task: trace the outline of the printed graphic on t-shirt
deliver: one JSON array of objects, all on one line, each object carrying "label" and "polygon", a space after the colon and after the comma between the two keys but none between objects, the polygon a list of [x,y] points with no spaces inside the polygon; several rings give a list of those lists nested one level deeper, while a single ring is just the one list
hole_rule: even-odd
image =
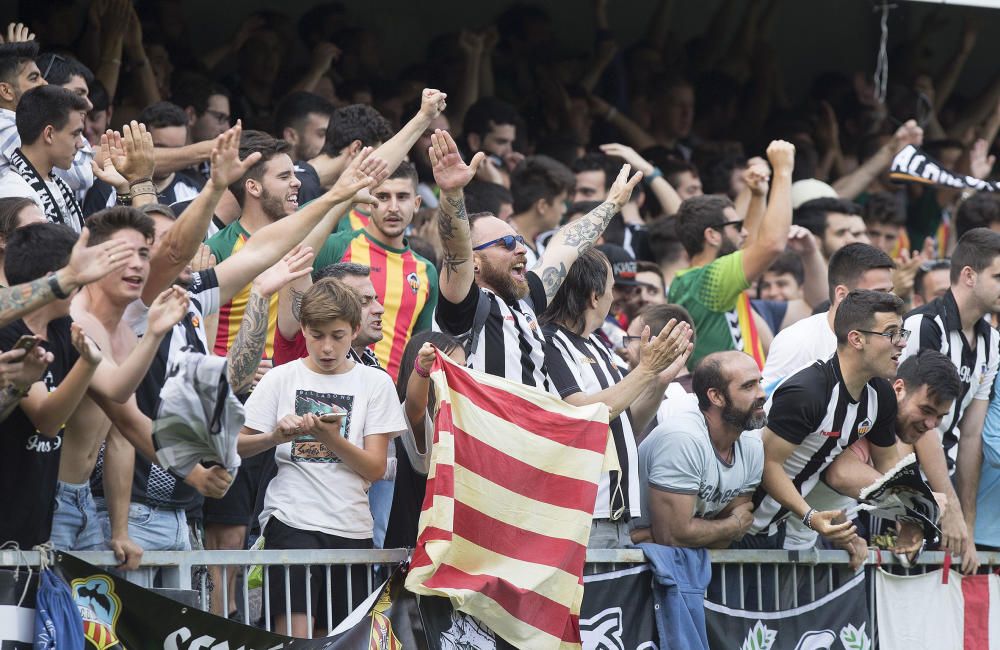
[{"label": "printed graphic on t-shirt", "polygon": [[[304,390],[296,390],[295,413],[300,416],[309,413],[320,415],[334,412],[336,407],[343,409],[348,414],[342,419],[341,434],[346,440],[350,425],[354,396],[330,393],[321,393]],[[339,463],[343,461],[323,443],[317,440],[311,435],[304,435],[295,439],[292,444],[291,457],[292,462],[329,463]]]}]

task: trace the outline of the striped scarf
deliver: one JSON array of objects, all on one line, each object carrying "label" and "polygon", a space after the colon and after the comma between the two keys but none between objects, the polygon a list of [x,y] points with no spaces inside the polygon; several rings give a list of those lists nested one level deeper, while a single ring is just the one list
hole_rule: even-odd
[{"label": "striped scarf", "polygon": [[82,211],[71,188],[61,179],[54,175],[51,176],[52,182],[60,192],[63,202],[70,214],[64,214],[59,205],[51,193],[51,188],[18,148],[8,154],[11,169],[23,178],[29,185],[42,202],[43,213],[50,222],[68,226],[78,233],[82,231],[83,223]]}]

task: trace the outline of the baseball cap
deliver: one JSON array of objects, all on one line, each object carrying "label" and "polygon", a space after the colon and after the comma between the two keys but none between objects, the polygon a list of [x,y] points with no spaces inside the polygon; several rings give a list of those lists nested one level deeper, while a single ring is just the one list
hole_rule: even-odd
[{"label": "baseball cap", "polygon": [[595,248],[604,254],[608,259],[611,264],[615,285],[636,286],[640,284],[636,280],[637,266],[636,261],[632,255],[621,246],[613,244],[601,244]]}]

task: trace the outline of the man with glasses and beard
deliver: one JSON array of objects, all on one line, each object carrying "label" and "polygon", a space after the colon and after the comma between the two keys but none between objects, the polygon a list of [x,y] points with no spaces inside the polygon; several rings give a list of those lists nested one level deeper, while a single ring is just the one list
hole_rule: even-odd
[{"label": "man with glasses and beard", "polygon": [[841,510],[817,511],[806,501],[825,471],[848,446],[862,439],[868,441],[871,460],[876,470],[885,474],[901,459],[896,446],[897,398],[888,378],[894,378],[910,332],[902,327],[903,300],[889,293],[856,289],[849,292],[837,309],[833,327],[837,340],[837,353],[826,361],[818,361],[790,376],[774,391],[767,403],[768,421],[761,434],[765,457],[762,483],[754,495],[754,522],[742,546],[749,548],[787,548],[785,530],[790,515],[837,547],[850,551],[855,562],[862,558],[865,545]]},{"label": "man with glasses and beard", "polygon": [[671,546],[725,548],[743,537],[753,522],[751,497],[760,482],[764,463],[764,452],[760,439],[743,433],[765,426],[767,418],[764,408],[766,397],[761,385],[761,374],[753,358],[739,350],[709,354],[695,367],[692,382],[697,401],[685,401],[672,418],[654,429],[639,446],[641,517],[636,519],[632,539],[635,543],[650,541]]}]

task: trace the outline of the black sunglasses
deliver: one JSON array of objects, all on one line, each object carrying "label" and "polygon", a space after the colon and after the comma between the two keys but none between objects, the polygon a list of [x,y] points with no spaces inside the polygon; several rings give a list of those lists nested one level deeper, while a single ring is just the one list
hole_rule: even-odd
[{"label": "black sunglasses", "polygon": [[720,231],[729,226],[735,226],[739,230],[743,228],[744,220],[740,219],[738,220],[734,220],[715,225],[711,227]]},{"label": "black sunglasses", "polygon": [[498,238],[480,245],[473,248],[474,251],[478,251],[501,243],[508,251],[514,251],[518,243],[525,244],[525,239],[520,235],[505,235],[505,236]]}]

